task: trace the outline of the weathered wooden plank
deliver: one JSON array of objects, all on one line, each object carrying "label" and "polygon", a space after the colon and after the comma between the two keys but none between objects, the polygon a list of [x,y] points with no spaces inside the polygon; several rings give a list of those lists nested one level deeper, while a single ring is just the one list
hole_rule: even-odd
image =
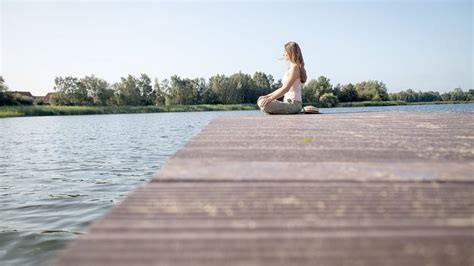
[{"label": "weathered wooden plank", "polygon": [[267,181],[271,180],[286,181],[332,181],[336,180],[343,181],[404,181],[408,182],[433,181],[448,181],[471,182],[474,162],[424,162],[420,161],[388,162],[384,161],[376,163],[368,161],[358,162],[343,161],[339,162],[315,159],[318,162],[304,161],[282,161],[276,162],[245,160],[247,161],[235,161],[219,158],[203,158],[199,160],[175,157],[166,164],[155,176],[153,181],[183,181],[187,180],[196,181]]},{"label": "weathered wooden plank", "polygon": [[311,183],[305,182],[263,182],[259,183],[249,182],[173,182],[159,183],[155,182],[139,189],[128,197],[121,205],[110,212],[109,217],[118,220],[140,220],[152,224],[161,219],[171,219],[182,222],[189,221],[185,228],[192,228],[207,220],[220,221],[221,226],[225,224],[233,228],[245,227],[250,223],[252,228],[266,228],[270,225],[275,226],[274,220],[283,228],[312,228],[338,226],[367,226],[378,227],[399,225],[400,226],[429,226],[464,227],[472,225],[474,218],[474,183],[414,183],[334,182]]},{"label": "weathered wooden plank", "polygon": [[310,232],[302,232],[298,234],[290,234],[280,231],[263,234],[247,234],[240,232],[232,235],[228,234],[215,234],[205,235],[186,232],[182,235],[171,234],[166,237],[161,234],[105,234],[103,238],[89,239],[85,238],[82,244],[75,244],[74,250],[66,253],[61,262],[65,265],[316,265],[440,265],[472,265],[472,238],[466,235],[439,236],[435,234],[423,235],[413,232],[395,237],[377,233],[363,237],[356,235],[341,236],[336,233],[330,236],[323,236]]},{"label": "weathered wooden plank", "polygon": [[90,228],[89,233],[79,238],[54,262],[58,265],[419,265],[474,265],[474,231],[474,118],[473,114],[449,113],[355,113],[312,116],[265,116],[225,117],[216,119],[172,156],[150,182],[139,187]]}]

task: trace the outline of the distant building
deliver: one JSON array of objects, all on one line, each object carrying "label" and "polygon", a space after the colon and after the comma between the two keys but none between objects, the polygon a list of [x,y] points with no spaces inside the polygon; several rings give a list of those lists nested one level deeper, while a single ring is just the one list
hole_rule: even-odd
[{"label": "distant building", "polygon": [[14,91],[10,92],[13,94],[29,97],[35,99],[33,98],[37,98],[30,93],[31,92],[23,91]]},{"label": "distant building", "polygon": [[47,93],[44,97],[43,95],[43,104],[45,105],[49,105],[50,103],[50,97],[55,94],[57,93],[55,92],[51,92]]},{"label": "distant building", "polygon": [[34,102],[36,102],[41,105],[49,105],[50,103],[50,97],[58,92],[50,92],[48,93],[44,96],[34,96],[30,93],[32,92],[24,91],[11,91],[12,94],[18,97],[21,96],[30,98],[33,100],[38,100]]}]

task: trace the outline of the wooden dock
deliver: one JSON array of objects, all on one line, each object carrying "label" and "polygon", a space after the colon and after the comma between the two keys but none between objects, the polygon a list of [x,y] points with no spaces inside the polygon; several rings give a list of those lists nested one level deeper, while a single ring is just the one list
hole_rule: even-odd
[{"label": "wooden dock", "polygon": [[57,265],[266,265],[354,265],[473,266],[474,260],[474,113],[393,113],[356,113],[311,115],[222,117],[214,120],[171,157],[151,181],[137,188],[101,220],[92,225],[88,232],[75,241],[53,262]]}]

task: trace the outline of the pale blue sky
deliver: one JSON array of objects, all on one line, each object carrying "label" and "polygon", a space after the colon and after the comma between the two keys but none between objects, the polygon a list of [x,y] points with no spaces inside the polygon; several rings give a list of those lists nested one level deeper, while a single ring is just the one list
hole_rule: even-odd
[{"label": "pale blue sky", "polygon": [[29,90],[35,95],[43,95],[52,90],[55,76],[83,76],[93,74],[112,83],[129,74],[137,75],[144,73],[161,80],[175,74],[189,78],[202,77],[207,78],[218,73],[229,75],[240,71],[251,74],[257,71],[270,72],[277,80],[287,70],[286,62],[277,60],[281,56],[284,43],[291,40],[299,43],[303,52],[309,79],[314,79],[321,75],[328,76],[333,84],[355,82],[372,79],[384,81],[390,93],[406,89],[448,91],[460,86],[464,89],[473,89],[473,5],[471,0],[433,1],[364,1],[250,2],[172,2],[150,1],[146,2],[80,1],[1,1],[1,72],[11,90]]}]

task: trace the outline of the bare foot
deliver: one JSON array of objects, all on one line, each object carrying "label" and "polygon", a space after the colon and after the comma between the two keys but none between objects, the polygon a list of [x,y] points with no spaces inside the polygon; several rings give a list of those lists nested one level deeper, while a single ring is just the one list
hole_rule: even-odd
[{"label": "bare foot", "polygon": [[320,113],[319,110],[319,108],[312,106],[306,106],[302,109],[304,109],[304,113],[306,113],[315,114]]}]

